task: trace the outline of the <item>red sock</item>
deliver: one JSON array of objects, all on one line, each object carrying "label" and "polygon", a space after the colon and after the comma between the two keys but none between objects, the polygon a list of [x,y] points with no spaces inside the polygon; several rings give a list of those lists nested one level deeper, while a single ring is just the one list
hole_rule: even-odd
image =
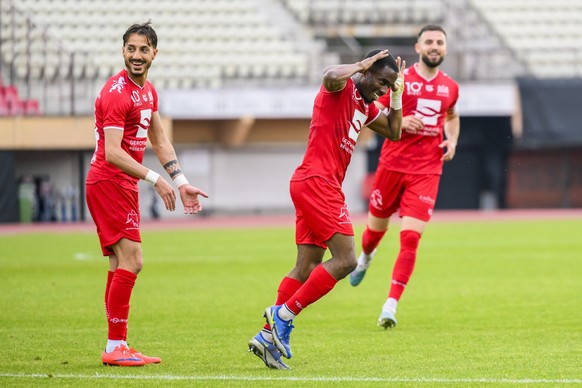
[{"label": "red sock", "polygon": [[375,249],[376,249],[387,230],[379,231],[371,230],[367,225],[362,236],[362,249],[365,254],[370,254]]},{"label": "red sock", "polygon": [[285,303],[288,309],[297,315],[304,309],[324,296],[333,289],[337,281],[334,277],[330,275],[321,263],[313,270],[307,280]]},{"label": "red sock", "polygon": [[[289,277],[285,277],[281,282],[278,289],[277,299],[276,300],[275,305],[281,305],[286,301],[301,287],[302,283],[298,280]],[[271,327],[267,322],[263,328],[270,331]]]},{"label": "red sock", "polygon": [[418,232],[410,230],[405,230],[400,232],[400,251],[395,263],[392,275],[392,280],[389,297],[399,300],[413,272],[415,264],[417,250],[421,236]]},{"label": "red sock", "polygon": [[137,275],[129,271],[118,268],[114,273],[109,292],[108,305],[109,319],[108,324],[109,328],[108,333],[108,339],[115,340],[126,340],[127,324],[130,306],[129,302]]},{"label": "red sock", "polygon": [[108,303],[109,293],[114,273],[113,271],[108,271],[107,276],[107,281],[105,291],[104,300],[106,316],[107,320],[109,319],[109,312]]}]

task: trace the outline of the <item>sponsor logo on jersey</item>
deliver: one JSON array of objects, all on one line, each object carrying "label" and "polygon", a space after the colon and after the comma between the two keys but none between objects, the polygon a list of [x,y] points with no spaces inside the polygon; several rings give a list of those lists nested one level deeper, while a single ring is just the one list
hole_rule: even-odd
[{"label": "sponsor logo on jersey", "polygon": [[434,90],[434,86],[432,85],[426,85],[425,88],[427,92],[433,92]]},{"label": "sponsor logo on jersey", "polygon": [[412,95],[420,95],[424,84],[421,82],[415,82],[417,81],[411,82],[406,82],[405,80],[405,83],[407,94]]},{"label": "sponsor logo on jersey", "polygon": [[353,91],[352,98],[355,102],[358,102],[363,99],[362,98],[359,93],[354,83],[353,87]]},{"label": "sponsor logo on jersey", "polygon": [[437,125],[441,110],[442,102],[438,100],[418,98],[417,101],[416,113],[420,114],[422,116],[422,120],[425,125],[433,126]]},{"label": "sponsor logo on jersey", "polygon": [[134,91],[131,92],[131,98],[134,103],[137,104],[140,102],[140,97],[139,92],[134,90]]}]

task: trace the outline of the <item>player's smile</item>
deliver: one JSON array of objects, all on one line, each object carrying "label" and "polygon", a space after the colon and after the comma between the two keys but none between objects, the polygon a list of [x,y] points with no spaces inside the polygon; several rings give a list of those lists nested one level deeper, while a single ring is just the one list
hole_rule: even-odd
[{"label": "player's smile", "polygon": [[137,70],[140,68],[144,65],[145,65],[145,61],[132,61],[130,62],[136,71]]}]

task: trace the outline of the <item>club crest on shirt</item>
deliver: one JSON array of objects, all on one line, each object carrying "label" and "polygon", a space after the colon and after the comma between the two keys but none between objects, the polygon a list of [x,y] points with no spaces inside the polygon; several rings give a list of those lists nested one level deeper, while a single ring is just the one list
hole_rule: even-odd
[{"label": "club crest on shirt", "polygon": [[449,89],[447,85],[438,85],[437,88],[437,95],[442,96],[448,97],[449,95]]},{"label": "club crest on shirt", "polygon": [[119,79],[113,81],[112,85],[109,91],[110,92],[114,91],[115,90],[119,93],[121,93],[126,84],[125,80],[123,77],[119,77]]}]

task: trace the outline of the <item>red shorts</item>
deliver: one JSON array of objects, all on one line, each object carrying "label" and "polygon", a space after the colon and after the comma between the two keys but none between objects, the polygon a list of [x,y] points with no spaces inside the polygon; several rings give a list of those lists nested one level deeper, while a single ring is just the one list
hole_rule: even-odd
[{"label": "red shorts", "polygon": [[86,197],[88,208],[96,226],[98,235],[100,242],[103,255],[108,256],[114,254],[111,246],[118,242],[121,238],[126,238],[133,241],[141,242],[140,231],[140,220],[138,191],[116,181],[103,180],[95,183],[86,184]]},{"label": "red shorts", "polygon": [[354,235],[353,226],[342,191],[329,185],[322,177],[313,177],[298,181],[290,181],[290,194],[296,210],[296,245],[311,244],[327,249],[327,242],[337,233],[350,236]]},{"label": "red shorts", "polygon": [[388,218],[400,208],[399,217],[408,216],[428,222],[432,216],[437,196],[440,179],[440,175],[434,174],[408,174],[379,168],[375,175],[374,182],[372,186],[369,203],[369,212],[374,216],[380,218]]}]

